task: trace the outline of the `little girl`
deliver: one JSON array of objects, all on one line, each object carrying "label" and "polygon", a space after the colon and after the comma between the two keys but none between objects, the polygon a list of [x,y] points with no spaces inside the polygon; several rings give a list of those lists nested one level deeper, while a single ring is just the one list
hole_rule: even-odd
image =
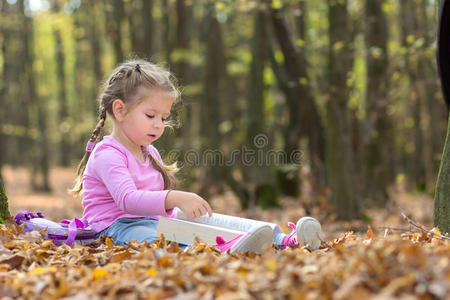
[{"label": "little girl", "polygon": [[[84,211],[83,215],[97,233],[97,237],[104,236],[112,237],[115,244],[121,245],[132,240],[152,242],[157,239],[156,232],[159,216],[174,218],[179,210],[188,218],[198,218],[213,215],[210,205],[197,194],[173,189],[176,180],[174,174],[177,170],[175,165],[165,165],[153,143],[162,135],[173,105],[180,95],[172,81],[173,77],[169,72],[156,65],[144,60],[136,60],[123,63],[116,68],[104,84],[99,99],[99,120],[86,147],[86,152],[78,167],[76,183],[72,190],[73,194],[82,194]],[[287,236],[276,226],[275,235],[270,223],[255,221],[255,226],[247,229],[248,233],[227,243],[221,238],[217,237],[218,247],[224,251],[229,249],[233,251],[254,250],[265,243],[274,241],[280,248],[299,247],[299,241],[306,243],[313,249],[319,248],[320,223],[308,217],[300,220],[296,225],[288,223],[295,230]],[[107,135],[96,145],[100,133],[104,126],[107,115],[113,120],[113,129],[111,135]],[[308,236],[304,236],[305,232],[313,232]]]}]

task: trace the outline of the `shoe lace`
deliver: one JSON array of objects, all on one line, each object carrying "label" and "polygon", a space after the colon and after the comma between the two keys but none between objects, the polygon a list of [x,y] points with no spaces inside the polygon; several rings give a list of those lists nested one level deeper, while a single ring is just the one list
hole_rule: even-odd
[{"label": "shoe lace", "polygon": [[290,234],[285,237],[283,241],[283,247],[285,248],[288,246],[292,248],[296,248],[300,246],[299,245],[297,238],[296,230],[296,226],[294,223],[290,222],[288,222],[288,226],[292,228],[293,230]]},{"label": "shoe lace", "polygon": [[217,245],[225,244],[226,242],[222,236],[216,236],[216,241]]}]

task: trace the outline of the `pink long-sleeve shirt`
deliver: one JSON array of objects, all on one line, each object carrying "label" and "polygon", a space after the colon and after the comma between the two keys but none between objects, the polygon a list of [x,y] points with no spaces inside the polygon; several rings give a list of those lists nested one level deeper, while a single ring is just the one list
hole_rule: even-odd
[{"label": "pink long-sleeve shirt", "polygon": [[[148,156],[144,163],[137,158],[126,148],[111,136],[105,136],[101,142],[96,145],[88,161],[83,177],[83,197],[82,204],[84,208],[83,215],[95,231],[99,232],[110,226],[114,221],[120,218],[129,218],[147,216],[157,219],[161,216],[174,217],[175,213],[173,209],[165,211],[165,200],[169,190],[164,190],[164,183],[161,173],[153,167]],[[150,144],[147,149],[151,155],[160,160],[162,160],[156,148]]]}]

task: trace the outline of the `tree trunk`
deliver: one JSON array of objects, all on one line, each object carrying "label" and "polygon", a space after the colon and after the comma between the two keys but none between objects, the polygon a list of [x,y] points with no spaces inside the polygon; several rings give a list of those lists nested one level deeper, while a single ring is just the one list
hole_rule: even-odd
[{"label": "tree trunk", "polygon": [[[294,44],[292,35],[284,18],[281,10],[275,9],[271,9],[271,16],[274,32],[284,56],[284,66],[287,76],[281,76],[280,72],[276,72],[277,66],[274,70],[281,88],[285,92],[289,113],[289,122],[285,132],[285,150],[289,158],[292,158],[294,152],[299,150],[299,141],[301,136],[307,136],[311,162],[311,167],[313,175],[313,193],[317,194],[320,186],[324,186],[324,180],[325,174],[322,173],[325,158],[323,130],[318,112],[315,105],[309,77],[307,71],[307,62],[304,49],[299,47]],[[300,15],[296,17],[297,24],[300,34],[300,39],[305,40],[304,3],[300,1],[299,5]],[[290,184],[298,184],[298,173]],[[272,59],[272,65],[277,63]]]},{"label": "tree trunk", "polygon": [[[411,111],[415,124],[413,131],[411,133],[414,144],[414,151],[409,160],[410,170],[412,179],[416,187],[420,190],[425,190],[426,182],[425,174],[426,174],[425,166],[424,143],[424,137],[422,119],[422,110],[423,102],[427,100],[422,98],[420,83],[422,75],[418,75],[423,71],[419,69],[419,54],[408,51],[405,53],[406,68],[409,80],[409,88],[411,103]],[[410,49],[414,40],[420,35],[419,30],[420,30],[419,19],[417,15],[417,1],[405,0],[401,0],[400,5],[402,44],[406,49]],[[415,38],[411,41],[411,37]]]},{"label": "tree trunk", "polygon": [[[220,154],[214,151],[220,150],[221,138],[219,127],[221,120],[220,108],[223,97],[224,89],[225,60],[224,51],[221,28],[219,23],[213,11],[214,7],[208,4],[207,11],[208,24],[209,34],[206,43],[206,49],[204,81],[204,94],[201,105],[201,141],[202,155],[201,155],[205,170],[202,180],[202,194],[209,195],[213,186],[222,189],[221,185],[220,162],[214,153]],[[206,154],[211,152],[211,156]]]},{"label": "tree trunk", "polygon": [[[9,121],[9,117],[6,111],[8,111],[9,103],[8,98],[10,82],[10,73],[9,59],[7,51],[7,46],[9,42],[11,33],[9,26],[3,25],[0,30],[0,33],[2,37],[1,42],[0,49],[0,53],[3,59],[1,75],[2,75],[2,79],[0,82],[0,101],[4,107],[0,112],[0,124],[5,124]],[[8,150],[6,145],[10,145],[10,140],[9,136],[3,133],[3,130],[0,130],[0,139],[1,143],[6,146],[0,147],[0,176],[1,172],[2,161],[6,160],[8,154]],[[1,8],[0,12],[2,15],[2,17],[8,15],[7,5],[8,5],[6,0],[1,0]]]},{"label": "tree trunk", "polygon": [[[2,174],[3,164],[6,158],[6,152],[5,145],[9,145],[8,144],[7,136],[3,134],[2,130],[0,130],[0,140],[4,146],[0,147],[0,223],[4,223],[7,218],[10,217],[10,214],[8,206],[8,199],[6,195]],[[8,73],[8,63],[6,59],[6,54],[7,45],[9,38],[9,28],[3,26],[0,32],[2,36],[1,53],[3,60],[2,76],[3,78],[0,88],[0,100],[2,104],[7,106],[6,96],[7,96],[8,81],[7,80],[8,76],[4,76]],[[0,13],[5,16],[7,11],[6,6],[7,5],[6,0],[1,0],[1,9]],[[6,115],[3,110],[0,113],[0,128],[5,121]]]},{"label": "tree trunk", "polygon": [[[65,66],[65,55],[63,46],[61,29],[56,25],[53,30],[53,34],[55,42],[55,51],[56,57],[55,57],[57,68],[57,77],[56,87],[58,91],[59,112],[58,113],[59,124],[60,142],[59,146],[60,154],[60,161],[62,166],[69,167],[71,160],[71,153],[70,130],[71,125],[69,122],[69,117],[66,88],[66,77],[64,68]],[[52,10],[55,15],[60,13],[59,1],[54,0],[52,4]]]},{"label": "tree trunk", "polygon": [[131,46],[134,53],[138,55],[138,57],[149,59],[152,55],[153,35],[154,37],[153,20],[152,12],[153,6],[153,0],[133,0],[127,7],[127,12],[130,29],[130,34]]},{"label": "tree trunk", "polygon": [[439,90],[439,82],[435,62],[429,58],[428,51],[433,48],[435,37],[434,29],[430,35],[430,18],[427,12],[428,1],[424,0],[419,0],[418,10],[417,14],[419,23],[418,30],[420,36],[424,41],[422,48],[420,49],[419,68],[421,76],[420,84],[421,96],[424,100],[424,112],[427,119],[425,123],[424,132],[427,133],[424,138],[426,162],[430,162],[425,164],[426,176],[427,190],[434,190],[437,174],[439,170],[440,158],[445,139],[445,126],[447,119],[447,111],[445,105],[437,95],[440,95]]},{"label": "tree trunk", "polygon": [[353,55],[350,24],[346,0],[340,1],[332,0],[328,0],[329,8],[329,36],[330,40],[329,51],[329,71],[330,97],[327,104],[327,120],[328,124],[327,129],[327,173],[332,194],[332,202],[334,206],[334,210],[337,214],[339,218],[347,220],[360,217],[361,215],[359,199],[360,199],[360,191],[357,182],[358,175],[356,171],[356,164],[354,150],[352,146],[351,119],[350,112],[348,108],[349,93],[350,91],[347,85],[347,79],[348,73],[352,71]]},{"label": "tree trunk", "polygon": [[387,187],[394,180],[389,171],[391,169],[390,158],[393,152],[392,146],[393,140],[390,134],[392,127],[390,123],[388,111],[389,100],[388,95],[388,83],[387,76],[389,69],[387,48],[388,32],[386,17],[382,9],[383,1],[376,1],[366,0],[365,9],[366,25],[365,38],[367,53],[366,63],[367,67],[367,76],[366,113],[367,117],[364,144],[368,146],[364,149],[365,161],[365,198],[378,205],[384,205],[388,200]]},{"label": "tree trunk", "polygon": [[188,78],[189,58],[188,53],[189,49],[190,35],[190,20],[191,8],[186,5],[185,1],[181,0],[177,0],[176,3],[177,18],[176,37],[176,49],[179,53],[179,57],[175,63],[174,72],[181,85],[185,85]]},{"label": "tree trunk", "polygon": [[[37,124],[35,124],[39,129],[39,133],[34,139],[28,151],[32,161],[33,174],[31,175],[32,179],[32,186],[34,190],[49,192],[51,190],[49,182],[49,146],[48,133],[46,123],[47,116],[45,110],[45,104],[39,102],[39,96],[36,89],[36,84],[35,80],[36,76],[33,69],[34,61],[34,37],[33,20],[31,16],[26,16],[24,13],[24,24],[25,28],[24,33],[24,46],[26,73],[25,71],[27,87],[27,98],[29,102],[30,110],[30,114],[36,115]],[[39,177],[40,182],[36,181]]]},{"label": "tree trunk", "polygon": [[170,1],[162,0],[162,10],[163,14],[162,19],[163,24],[162,44],[163,48],[161,52],[165,52],[165,60],[169,66],[171,64],[172,42],[171,43],[170,34],[170,12],[171,14],[170,7]]},{"label": "tree trunk", "polygon": [[264,108],[264,92],[265,88],[264,79],[264,72],[265,66],[268,56],[268,48],[267,43],[268,37],[266,25],[266,13],[262,10],[256,10],[253,23],[253,37],[251,43],[251,54],[252,59],[250,65],[248,86],[247,119],[246,146],[249,151],[249,158],[254,158],[250,161],[244,161],[248,168],[248,177],[251,193],[254,193],[253,197],[258,205],[264,208],[275,207],[279,205],[277,201],[277,192],[274,177],[272,173],[272,162],[269,162],[267,153],[270,148],[270,140],[265,123]]},{"label": "tree trunk", "polygon": [[103,74],[101,64],[102,47],[101,44],[101,33],[99,30],[99,24],[96,20],[96,16],[98,13],[97,2],[93,1],[88,7],[88,17],[90,18],[88,27],[90,28],[88,38],[90,42],[92,49],[92,56],[93,62],[92,66],[95,77],[95,82],[93,86],[91,97],[88,101],[91,104],[88,107],[88,111],[92,113],[96,119],[97,107],[97,103],[96,99],[98,91],[97,87],[101,82],[103,78]]},{"label": "tree trunk", "polygon": [[111,32],[113,41],[113,46],[116,59],[116,64],[122,63],[124,60],[124,55],[122,47],[122,35],[121,31],[122,27],[121,24],[124,17],[124,5],[123,0],[113,0],[113,21],[110,21],[110,25],[112,30]]},{"label": "tree trunk", "polygon": [[153,38],[155,30],[153,24],[153,14],[152,16],[153,8],[153,0],[142,0],[142,9],[141,16],[143,24],[143,31],[142,29],[143,35],[142,47],[141,51],[142,51],[145,58],[149,58],[152,56],[153,44]]},{"label": "tree trunk", "polygon": [[[28,26],[29,17],[25,16],[25,0],[19,0],[17,3],[19,9],[20,19],[24,22],[19,25],[22,30],[18,32],[18,36],[21,40],[19,42],[20,47],[19,53],[17,69],[15,71],[18,75],[17,82],[19,85],[18,95],[8,95],[11,96],[18,96],[17,101],[16,112],[18,112],[16,117],[19,122],[19,125],[24,129],[24,133],[19,136],[18,141],[18,146],[14,151],[19,153],[20,163],[32,168],[33,163],[32,152],[30,151],[33,142],[30,136],[30,115],[31,117],[29,101],[34,99],[29,99],[30,93],[30,88],[28,80],[29,76],[30,65],[29,57],[30,51],[28,47],[29,37],[30,32]],[[32,182],[31,181],[33,187],[33,180]]]},{"label": "tree trunk", "polygon": [[[440,167],[436,186],[434,214],[434,225],[438,227],[443,233],[450,233],[450,119],[449,119],[446,139]],[[437,54],[439,70],[445,103],[449,104],[450,100],[450,63],[448,50],[450,45],[450,1],[443,0],[441,4],[439,29],[438,38],[438,52]]]},{"label": "tree trunk", "polygon": [[8,200],[5,189],[2,176],[1,177],[1,172],[0,175],[0,223],[4,224],[6,219],[10,217],[11,216],[9,210],[8,204]]}]

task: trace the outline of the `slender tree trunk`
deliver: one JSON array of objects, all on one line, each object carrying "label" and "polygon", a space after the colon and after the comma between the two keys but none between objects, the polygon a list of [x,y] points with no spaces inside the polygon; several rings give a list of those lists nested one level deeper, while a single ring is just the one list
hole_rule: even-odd
[{"label": "slender tree trunk", "polygon": [[116,57],[116,64],[124,62],[124,55],[122,47],[122,42],[121,23],[124,18],[124,5],[123,0],[113,0],[113,14],[114,18],[111,22],[113,43],[114,52]]},{"label": "slender tree trunk", "polygon": [[142,27],[141,12],[144,10],[139,5],[138,1],[132,1],[127,6],[126,4],[126,9],[125,13],[127,17],[130,29],[129,33],[130,37],[129,37],[131,45],[131,50],[140,57],[144,56],[143,55],[142,50]]},{"label": "slender tree trunk", "polygon": [[[278,80],[286,96],[289,112],[289,123],[285,133],[285,150],[289,158],[292,158],[294,152],[299,150],[299,140],[301,136],[307,137],[311,161],[311,166],[313,174],[313,191],[316,195],[320,186],[324,185],[324,175],[322,171],[325,159],[323,130],[318,112],[315,105],[309,77],[307,71],[307,62],[304,48],[295,45],[292,35],[284,18],[281,10],[275,9],[271,9],[271,16],[274,32],[284,56],[284,67],[286,71],[286,77],[281,76],[279,72],[275,72]],[[301,0],[298,8],[301,12],[296,19],[300,34],[300,39],[305,40],[304,4]],[[291,184],[299,184],[297,175]]]},{"label": "slender tree trunk", "polygon": [[[77,105],[72,107],[74,108],[72,124],[85,124],[89,122],[94,126],[93,121],[96,119],[98,86],[102,81],[102,75],[100,57],[100,45],[102,41],[102,35],[99,31],[101,27],[99,23],[103,16],[103,10],[102,3],[98,1],[83,1],[80,6],[73,14],[74,26],[78,34],[74,35],[75,41],[75,63],[73,64],[74,70],[74,83]],[[72,157],[81,158],[84,154],[84,148],[79,145],[84,145],[87,141],[88,137],[86,132],[80,132],[80,134],[71,137],[72,142],[79,146],[72,147]],[[87,81],[86,78],[93,78]]]},{"label": "slender tree trunk", "polygon": [[[211,192],[210,187],[214,186],[221,189],[220,162],[214,153],[220,149],[221,141],[221,136],[219,130],[219,125],[221,121],[220,107],[223,94],[225,67],[224,49],[223,45],[221,27],[214,14],[212,5],[208,5],[208,15],[207,13],[209,34],[206,46],[206,57],[204,79],[204,94],[201,105],[201,129],[202,159],[205,164],[205,175],[202,179],[202,194],[208,195]],[[206,153],[212,153],[208,156]]]},{"label": "slender tree trunk", "polygon": [[433,46],[435,35],[435,30],[430,31],[429,17],[427,11],[428,1],[424,0],[418,0],[418,31],[424,42],[420,52],[419,64],[419,68],[421,76],[420,84],[421,96],[424,101],[424,109],[426,121],[423,132],[427,133],[424,138],[426,161],[425,167],[426,173],[427,190],[433,190],[435,186],[441,156],[441,152],[444,144],[445,128],[443,125],[447,120],[447,111],[445,105],[437,95],[440,95],[439,91],[438,74],[435,63],[436,62],[429,59],[428,52]]},{"label": "slender tree trunk", "polygon": [[368,143],[365,152],[365,197],[373,203],[384,205],[388,200],[387,188],[393,179],[389,171],[391,169],[390,158],[393,152],[392,146],[393,140],[390,134],[392,130],[390,123],[388,111],[389,100],[388,95],[388,58],[387,47],[388,35],[387,20],[382,8],[384,1],[376,1],[366,0],[365,9],[366,28],[365,33],[365,38],[367,53],[366,63],[367,67],[367,85],[366,108],[367,119],[365,136],[366,138],[364,144]]},{"label": "slender tree trunk", "polygon": [[11,126],[22,129],[19,135],[5,135],[6,139],[4,142],[9,147],[3,147],[2,151],[6,151],[5,155],[8,159],[8,163],[14,165],[29,165],[29,160],[26,153],[27,147],[28,112],[26,102],[26,91],[24,79],[24,53],[23,49],[24,29],[22,2],[18,1],[10,4],[8,1],[4,0],[1,7],[3,14],[2,19],[3,23],[1,28],[2,38],[3,71],[1,80],[2,84],[2,103],[5,107],[3,114],[2,122]]},{"label": "slender tree trunk", "polygon": [[30,150],[33,142],[30,136],[30,118],[31,114],[30,111],[29,98],[30,88],[28,80],[28,71],[31,65],[29,59],[30,52],[28,47],[29,31],[28,25],[27,23],[29,19],[25,14],[25,1],[22,0],[17,1],[20,17],[23,23],[19,25],[22,30],[18,32],[18,36],[21,40],[19,42],[22,47],[19,51],[20,55],[17,59],[19,59],[16,71],[18,75],[17,82],[19,85],[17,95],[9,95],[12,96],[18,96],[16,110],[18,112],[17,119],[19,120],[19,124],[23,127],[24,132],[18,139],[18,146],[16,150],[19,154],[20,163],[23,164],[32,169],[32,154]]},{"label": "slender tree trunk", "polygon": [[36,76],[33,69],[34,61],[34,36],[33,21],[32,17],[24,15],[24,23],[25,27],[24,36],[24,46],[26,71],[27,91],[27,98],[29,99],[30,113],[36,115],[37,123],[39,130],[37,137],[33,140],[30,149],[28,150],[32,159],[32,165],[34,170],[32,176],[40,177],[40,184],[34,177],[32,180],[32,185],[35,190],[48,192],[51,190],[49,182],[49,146],[48,133],[46,123],[47,117],[45,111],[45,104],[39,103],[39,97],[37,93],[35,80]]},{"label": "slender tree trunk", "polygon": [[142,44],[142,50],[144,57],[148,58],[151,57],[153,48],[153,37],[155,32],[153,22],[153,0],[142,0],[142,10],[141,15],[142,13],[141,19],[142,17],[143,26],[142,30],[144,34]]},{"label": "slender tree trunk", "polygon": [[265,124],[264,107],[264,92],[265,88],[264,79],[264,71],[268,55],[268,37],[266,25],[267,19],[265,11],[261,10],[256,10],[253,23],[253,37],[251,43],[251,47],[252,59],[250,65],[248,86],[247,119],[246,146],[249,151],[249,157],[254,159],[248,162],[244,161],[248,166],[248,176],[250,187],[250,191],[254,193],[255,203],[264,208],[274,207],[278,206],[277,197],[277,192],[273,175],[271,162],[267,159],[267,153],[270,148],[271,141]]},{"label": "slender tree trunk", "polygon": [[98,8],[98,4],[97,1],[93,1],[88,12],[88,17],[90,18],[89,27],[90,28],[89,32],[88,39],[92,48],[92,56],[93,62],[92,66],[95,78],[95,84],[92,86],[96,87],[92,89],[92,97],[88,101],[91,105],[88,110],[96,117],[97,103],[95,100],[97,96],[98,91],[97,86],[102,82],[103,76],[101,61],[102,50],[101,41],[101,33],[99,29],[99,24],[96,20],[96,16]]},{"label": "slender tree trunk", "polygon": [[[426,185],[425,171],[424,137],[422,119],[422,109],[424,100],[422,97],[421,88],[419,82],[423,78],[419,75],[422,70],[419,69],[419,58],[417,53],[412,53],[408,50],[405,56],[406,66],[409,82],[409,86],[412,114],[415,124],[412,134],[412,138],[414,142],[414,151],[410,161],[411,168],[410,172],[414,183],[419,190],[424,190]],[[400,0],[401,27],[402,37],[402,44],[406,49],[410,49],[412,44],[410,37],[416,39],[419,35],[419,28],[417,12],[417,0],[412,1],[408,0]]]},{"label": "slender tree trunk", "polygon": [[7,197],[3,181],[3,177],[2,179],[1,174],[0,172],[0,223],[5,223],[5,220],[11,216],[9,211],[8,202],[8,197]]},{"label": "slender tree trunk", "polygon": [[[446,138],[438,177],[436,187],[434,213],[434,225],[438,227],[443,233],[450,233],[450,150],[450,120],[449,118]],[[445,103],[449,104],[450,100],[450,55],[448,51],[450,44],[450,1],[443,0],[441,4],[438,40],[438,64]]]},{"label": "slender tree trunk", "polygon": [[188,54],[190,38],[190,20],[191,8],[186,6],[185,1],[181,0],[177,0],[176,3],[177,18],[176,35],[176,50],[180,53],[179,58],[175,64],[174,71],[176,76],[182,85],[186,84],[186,80],[188,79],[189,63],[189,59]]},{"label": "slender tree trunk", "polygon": [[[0,88],[0,100],[7,109],[7,102],[6,100],[8,83],[6,73],[7,75],[8,62],[6,61],[7,55],[6,50],[6,46],[9,39],[9,28],[3,26],[0,32],[2,36],[2,43],[0,48],[3,59],[3,66],[1,74],[3,79]],[[6,195],[2,174],[3,164],[6,158],[6,152],[5,146],[0,147],[0,148],[0,223],[4,223],[4,222],[10,215],[8,204],[8,199]],[[7,5],[6,0],[1,0],[1,8],[0,13],[5,16],[7,11],[6,6]],[[7,136],[2,133],[4,132],[0,129],[0,140],[2,143],[2,145],[8,145]],[[0,113],[0,128],[4,123],[6,117],[2,110]]]},{"label": "slender tree trunk", "polygon": [[171,28],[170,23],[170,2],[165,0],[162,0],[162,7],[163,15],[162,19],[163,23],[163,30],[162,39],[163,39],[162,43],[163,47],[162,51],[166,52],[165,53],[165,59],[168,65],[171,65],[171,61],[172,45],[170,37]]},{"label": "slender tree trunk", "polygon": [[[53,32],[55,43],[55,47],[57,71],[57,77],[56,87],[58,91],[59,112],[58,113],[59,124],[60,142],[59,147],[60,153],[61,165],[66,167],[70,165],[71,159],[71,142],[69,136],[70,129],[69,116],[66,88],[66,77],[64,68],[65,66],[65,55],[63,46],[61,29],[55,26]],[[52,6],[53,4],[52,10],[54,14],[60,13],[59,1],[53,1]]]},{"label": "slender tree trunk", "polygon": [[154,33],[153,26],[153,15],[152,17],[153,1],[151,0],[135,0],[127,5],[127,12],[128,20],[130,27],[130,33],[131,45],[133,52],[142,58],[150,58],[152,55],[152,45]]},{"label": "slender tree trunk", "polygon": [[340,219],[351,219],[361,217],[359,198],[360,192],[357,182],[356,164],[354,150],[352,146],[352,137],[350,121],[351,119],[350,112],[348,108],[349,92],[350,92],[347,82],[348,73],[352,71],[353,55],[350,24],[346,0],[340,1],[328,0],[329,8],[329,36],[330,40],[329,51],[329,70],[330,96],[327,106],[327,120],[328,124],[327,129],[327,156],[328,176],[332,194],[332,201],[335,211]]},{"label": "slender tree trunk", "polygon": [[[176,33],[176,47],[175,51],[179,53],[179,59],[175,62],[173,70],[174,74],[177,79],[180,86],[186,86],[192,82],[190,66],[188,53],[190,48],[192,8],[192,4],[188,7],[184,0],[177,0],[176,3],[177,18]],[[179,147],[180,153],[180,157],[184,157],[185,151],[193,146],[191,142],[193,140],[192,129],[192,124],[191,120],[193,119],[192,108],[192,103],[188,96],[183,97],[184,108],[181,112],[177,111],[176,117],[180,123],[180,127],[177,128],[175,132],[175,140],[184,140]]]},{"label": "slender tree trunk", "polygon": [[[304,44],[299,51],[301,65],[299,67],[305,69],[299,73],[298,81],[300,82],[301,94],[305,96],[304,109],[301,110],[301,125],[307,136],[310,159],[312,178],[312,188],[313,196],[317,195],[322,188],[326,186],[325,159],[325,132],[314,99],[314,94],[311,85],[311,79],[307,71],[307,67],[309,63],[306,57],[306,47]],[[299,0],[297,9],[301,12],[295,16],[296,25],[300,40],[304,42],[306,39],[306,7],[305,0]],[[305,133],[301,134],[305,137]]]},{"label": "slender tree trunk", "polygon": [[[7,51],[7,46],[10,39],[10,27],[5,25],[0,28],[0,33],[2,37],[1,42],[0,49],[3,60],[1,75],[2,80],[0,82],[0,101],[4,107],[0,112],[0,124],[6,124],[9,120],[9,114],[6,114],[6,111],[8,111],[9,103],[8,99],[10,79],[9,58]],[[1,175],[1,171],[2,161],[6,161],[6,158],[8,154],[8,150],[6,145],[10,145],[10,138],[2,131],[0,126],[0,139],[1,143],[6,146],[0,147],[0,177]],[[8,5],[6,0],[1,0],[1,8],[0,12],[2,15],[2,17],[7,15],[8,11],[6,6]]]}]

